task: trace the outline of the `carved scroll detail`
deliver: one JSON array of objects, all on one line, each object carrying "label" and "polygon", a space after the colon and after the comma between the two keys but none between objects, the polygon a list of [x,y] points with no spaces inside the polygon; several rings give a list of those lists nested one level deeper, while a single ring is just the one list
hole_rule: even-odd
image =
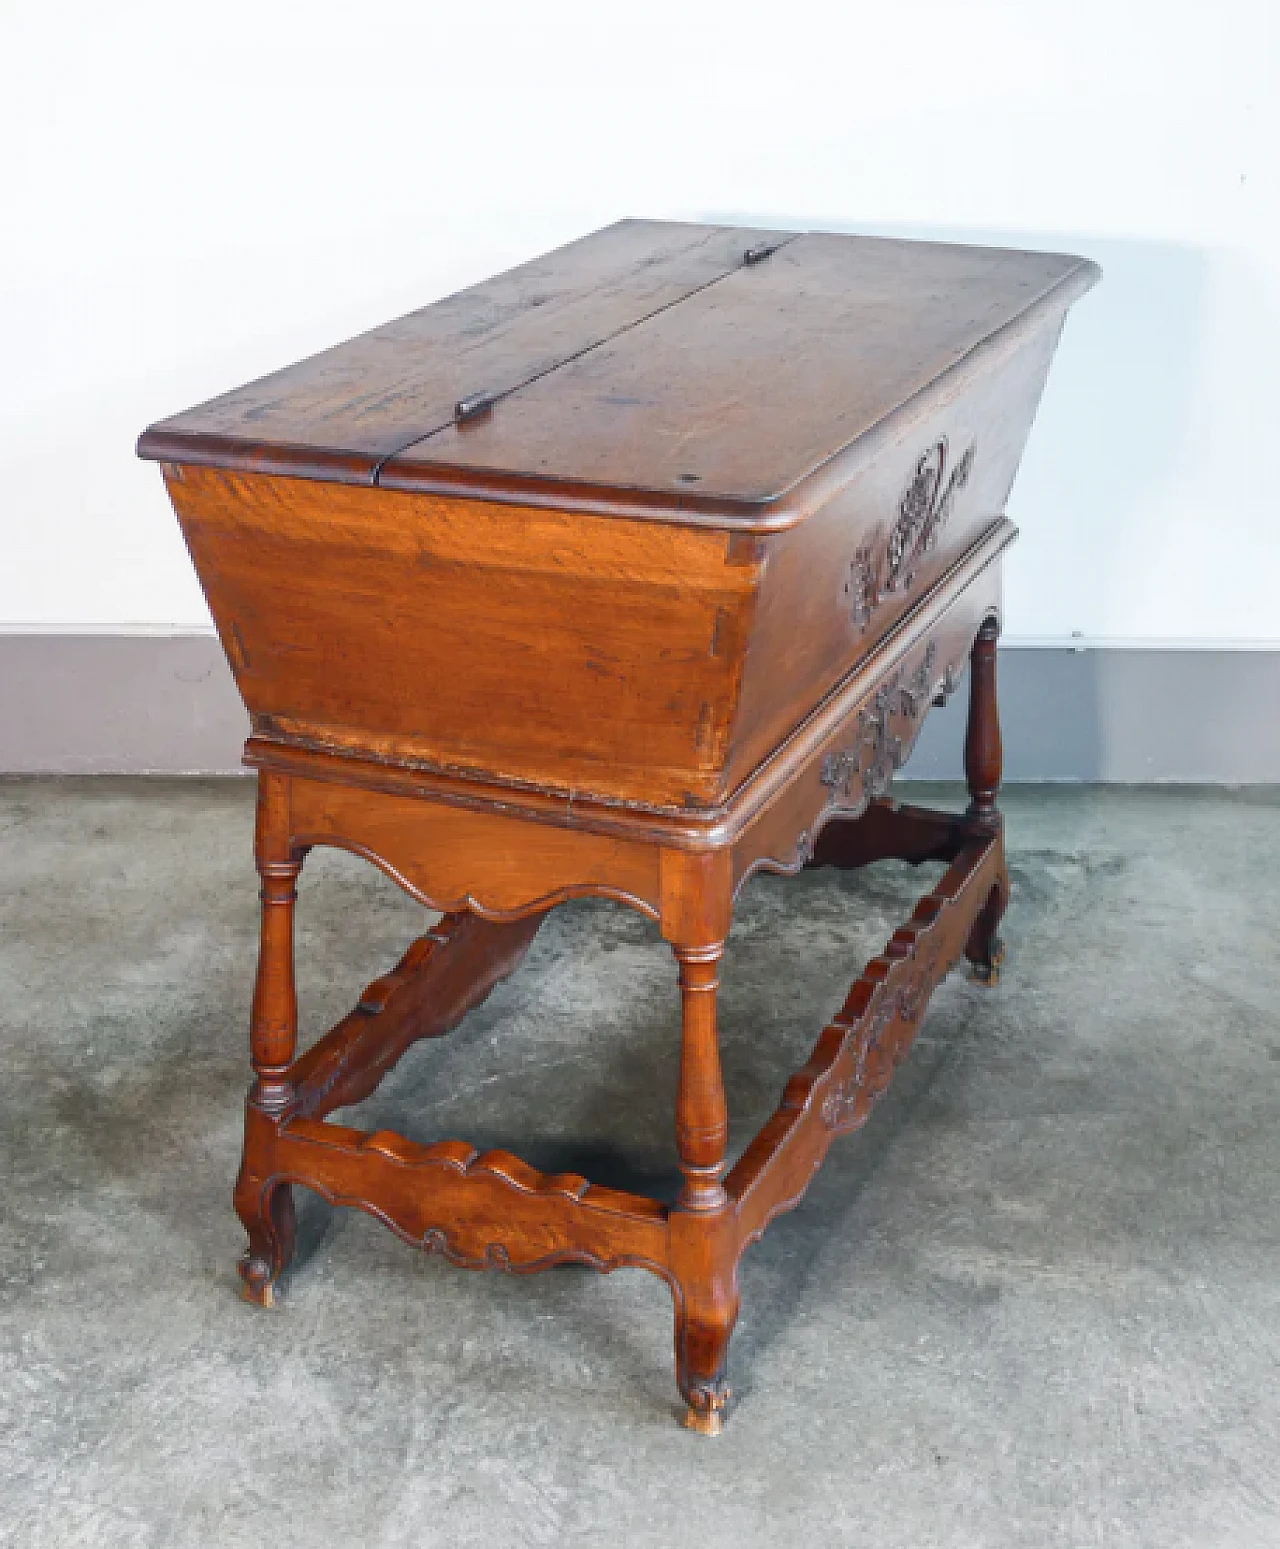
[{"label": "carved scroll detail", "polygon": [[[855,810],[887,792],[893,777],[912,751],[929,705],[944,700],[959,683],[964,664],[960,659],[937,671],[937,642],[930,641],[921,660],[909,674],[898,668],[876,692],[871,704],[858,709],[853,739],[848,746],[825,753],[820,765],[819,779],[829,792],[827,807],[838,804]],[[895,733],[894,720],[907,723]]]},{"label": "carved scroll detail", "polygon": [[856,550],[850,566],[844,589],[852,623],[860,629],[865,629],[879,601],[880,590],[877,565],[870,547],[865,545]]},{"label": "carved scroll detail", "polygon": [[920,562],[935,548],[950,515],[958,493],[968,482],[976,455],[976,442],[972,442],[948,473],[949,445],[944,435],[920,455],[882,550],[878,554],[872,545],[859,546],[851,560],[843,590],[852,625],[865,631],[884,596],[908,591],[913,582]]},{"label": "carved scroll detail", "polygon": [[890,535],[887,551],[886,591],[909,588],[913,577],[912,566],[936,546],[939,533],[948,519],[958,491],[968,482],[976,452],[976,444],[972,441],[947,478],[948,441],[943,436],[919,458],[912,480],[900,503],[898,516]]}]

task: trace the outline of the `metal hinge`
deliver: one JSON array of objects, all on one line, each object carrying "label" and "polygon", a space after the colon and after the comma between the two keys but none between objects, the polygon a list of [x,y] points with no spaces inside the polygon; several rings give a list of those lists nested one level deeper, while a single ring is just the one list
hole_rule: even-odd
[{"label": "metal hinge", "polygon": [[750,266],[758,263],[768,258],[784,244],[781,243],[773,243],[769,244],[761,244],[748,248],[743,255],[743,265]]},{"label": "metal hinge", "polygon": [[454,407],[454,422],[460,424],[476,418],[488,412],[496,401],[499,395],[493,392],[485,391],[470,395],[459,400]]}]

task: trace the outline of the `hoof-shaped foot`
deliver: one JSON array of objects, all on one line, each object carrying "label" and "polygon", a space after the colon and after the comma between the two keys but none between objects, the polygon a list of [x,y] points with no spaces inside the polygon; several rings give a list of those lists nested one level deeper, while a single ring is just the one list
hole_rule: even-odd
[{"label": "hoof-shaped foot", "polygon": [[1005,957],[1005,949],[1001,940],[997,939],[990,944],[984,961],[971,964],[971,977],[973,981],[989,988],[998,986],[1001,974],[1001,966]]},{"label": "hoof-shaped foot", "polygon": [[275,1291],[277,1277],[273,1274],[271,1264],[264,1258],[246,1252],[237,1264],[237,1272],[241,1280],[241,1295],[243,1300],[262,1308],[272,1308],[277,1305]]},{"label": "hoof-shaped foot", "polygon": [[243,1173],[236,1192],[235,1206],[248,1234],[249,1242],[237,1265],[244,1299],[260,1307],[273,1307],[276,1303],[276,1286],[293,1258],[296,1228],[292,1188],[287,1184],[275,1184],[263,1189],[251,1175]]},{"label": "hoof-shaped foot", "polygon": [[721,1434],[724,1428],[726,1407],[731,1394],[728,1384],[722,1380],[713,1384],[692,1388],[687,1395],[688,1405],[682,1422],[685,1427],[702,1435],[713,1436]]}]

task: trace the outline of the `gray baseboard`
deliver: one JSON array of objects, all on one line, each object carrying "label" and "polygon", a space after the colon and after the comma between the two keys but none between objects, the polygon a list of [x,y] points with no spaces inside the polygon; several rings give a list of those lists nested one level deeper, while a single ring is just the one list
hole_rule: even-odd
[{"label": "gray baseboard", "polygon": [[191,633],[170,635],[84,634],[0,634],[0,770],[7,772],[91,773],[217,773],[241,771],[240,756],[250,725],[216,635]]},{"label": "gray baseboard", "polygon": [[[1268,783],[1280,781],[1280,650],[1091,648],[1086,650],[1009,647],[1001,650],[999,671],[1006,779],[1013,781]],[[0,634],[0,771],[66,773],[236,773],[248,723],[216,637],[208,634]],[[950,779],[959,774],[965,698],[963,690],[949,706],[931,715],[903,778]]]},{"label": "gray baseboard", "polygon": [[[1280,781],[1280,650],[1103,647],[1082,650],[1011,647],[1000,651],[998,670],[1006,781],[1260,784]],[[947,706],[929,716],[904,776],[919,779],[953,779],[960,770],[967,696],[962,689]]]}]

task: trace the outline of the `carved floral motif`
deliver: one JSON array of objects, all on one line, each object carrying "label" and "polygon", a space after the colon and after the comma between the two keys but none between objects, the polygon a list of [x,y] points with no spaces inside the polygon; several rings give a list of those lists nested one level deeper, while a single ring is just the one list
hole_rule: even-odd
[{"label": "carved floral motif", "polygon": [[850,566],[844,589],[852,623],[860,629],[867,627],[879,599],[878,570],[870,547],[864,546],[856,550]]},{"label": "carved floral motif", "polygon": [[919,456],[910,482],[899,503],[898,511],[883,550],[877,555],[871,546],[858,547],[850,564],[843,591],[853,625],[864,631],[885,595],[910,589],[919,562],[936,547],[940,534],[949,518],[957,495],[969,480],[976,454],[976,442],[972,442],[948,474],[949,443],[944,435]]},{"label": "carved floral motif", "polygon": [[911,565],[936,546],[938,535],[948,519],[957,493],[968,481],[976,452],[976,443],[971,443],[947,478],[948,441],[943,436],[919,458],[912,480],[900,503],[898,517],[891,532],[887,549],[886,590],[906,589],[912,581]]},{"label": "carved floral motif", "polygon": [[[913,747],[927,708],[952,693],[963,672],[962,662],[949,663],[940,675],[937,670],[937,644],[930,640],[920,661],[906,677],[899,667],[877,691],[871,704],[858,709],[851,745],[825,753],[819,769],[820,782],[829,790],[829,803],[853,806],[884,794]],[[893,730],[894,717],[907,718],[903,736]]]}]

